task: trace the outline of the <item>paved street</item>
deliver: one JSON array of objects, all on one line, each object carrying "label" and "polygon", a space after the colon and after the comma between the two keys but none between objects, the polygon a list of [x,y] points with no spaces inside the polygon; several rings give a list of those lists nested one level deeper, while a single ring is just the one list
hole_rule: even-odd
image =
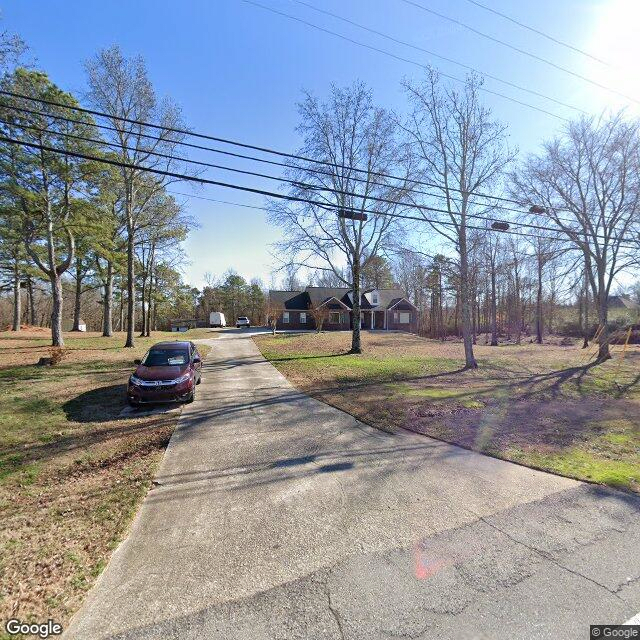
[{"label": "paved street", "polygon": [[589,623],[622,623],[640,611],[640,499],[535,471],[412,434],[388,435],[370,428],[342,412],[297,392],[260,354],[249,335],[232,331],[213,341],[196,402],[186,407],[160,469],[157,483],[142,506],[127,540],[121,545],[65,636],[70,639],[203,640],[454,638],[587,639]]}]

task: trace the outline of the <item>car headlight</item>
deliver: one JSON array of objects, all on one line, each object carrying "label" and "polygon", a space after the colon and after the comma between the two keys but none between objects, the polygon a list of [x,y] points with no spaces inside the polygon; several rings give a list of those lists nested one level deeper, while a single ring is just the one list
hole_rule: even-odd
[{"label": "car headlight", "polygon": [[189,381],[191,376],[189,372],[188,372],[172,381],[176,384],[178,384]]},{"label": "car headlight", "polygon": [[144,381],[137,377],[132,374],[131,373],[131,377],[129,379],[129,383],[137,387],[139,387]]}]

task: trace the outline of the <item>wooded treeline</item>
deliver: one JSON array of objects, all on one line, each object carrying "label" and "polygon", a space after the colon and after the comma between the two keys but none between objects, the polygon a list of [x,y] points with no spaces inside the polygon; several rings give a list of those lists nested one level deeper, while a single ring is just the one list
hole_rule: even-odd
[{"label": "wooded treeline", "polygon": [[[582,117],[565,125],[535,153],[522,158],[509,143],[508,130],[481,101],[482,80],[472,75],[461,86],[448,83],[429,68],[422,78],[403,83],[408,110],[401,116],[375,103],[371,90],[361,83],[331,89],[326,100],[307,93],[299,106],[301,144],[297,154],[283,154],[285,171],[279,179],[286,193],[267,202],[271,220],[283,230],[278,252],[290,290],[309,282],[352,289],[356,317],[362,289],[399,284],[421,310],[421,333],[437,338],[455,335],[463,339],[466,368],[477,367],[473,349],[481,333],[490,344],[532,336],[540,343],[548,333],[564,333],[598,340],[598,361],[606,360],[617,315],[627,324],[639,321],[632,297],[612,303],[640,271],[640,123],[624,112]],[[180,273],[186,258],[181,247],[193,222],[167,188],[178,179],[197,178],[193,162],[177,150],[190,134],[174,101],[157,97],[141,57],[126,58],[116,46],[101,51],[85,63],[87,89],[81,109],[76,97],[56,86],[44,72],[19,66],[20,46],[1,47],[0,112],[0,287],[11,297],[11,328],[17,332],[24,323],[50,326],[53,346],[63,346],[63,322],[78,330],[82,322],[108,336],[116,330],[126,331],[126,346],[133,346],[136,331],[145,336],[154,328],[167,328],[170,317],[207,320],[210,311],[223,311],[231,323],[241,314],[261,325],[265,315],[265,291],[259,280],[248,282],[232,271],[208,281],[202,292],[183,283]],[[351,351],[361,352],[360,323],[354,323]],[[0,302],[0,322],[9,306],[5,297]]]},{"label": "wooded treeline", "polygon": [[207,323],[211,312],[220,312],[224,313],[227,324],[233,325],[238,316],[247,316],[254,325],[263,325],[266,321],[266,300],[267,296],[262,282],[256,278],[248,282],[244,278],[230,269],[221,277],[215,277],[209,273],[205,274],[206,284],[198,296],[194,317]]},{"label": "wooded treeline", "polygon": [[[539,152],[520,159],[508,142],[508,130],[480,100],[481,79],[471,75],[462,86],[446,84],[435,70],[428,70],[423,80],[404,82],[409,114],[400,117],[375,104],[372,92],[360,82],[345,88],[333,87],[326,101],[307,94],[299,107],[302,144],[289,172],[289,201],[274,200],[270,205],[272,221],[282,228],[284,239],[278,247],[290,264],[311,272],[320,272],[322,282],[342,283],[358,292],[375,262],[384,257],[395,266],[392,275],[422,311],[422,333],[436,338],[453,333],[463,338],[466,368],[476,368],[473,346],[482,332],[494,346],[503,338],[518,341],[526,334],[541,343],[548,332],[568,332],[598,341],[597,362],[610,358],[610,333],[615,327],[610,309],[613,294],[619,292],[622,273],[628,281],[640,268],[640,122],[623,112],[581,118],[565,125],[554,139],[544,142]],[[637,310],[631,306],[619,314],[625,324],[639,322]],[[352,353],[361,352],[358,322],[352,336]]]},{"label": "wooded treeline", "polygon": [[[76,98],[55,85],[42,71],[20,67],[5,70],[0,83],[0,200],[0,286],[12,296],[11,330],[18,331],[24,323],[51,327],[53,346],[64,345],[63,326],[78,331],[83,323],[109,337],[116,330],[127,332],[127,346],[133,346],[135,331],[144,336],[164,322],[190,295],[181,278],[182,243],[193,223],[167,189],[171,181],[165,174],[171,169],[188,170],[175,159],[175,145],[182,139],[180,110],[170,101],[157,99],[141,58],[126,59],[116,46],[100,52],[85,64],[90,105],[104,114],[99,121],[80,107]],[[157,123],[152,129],[143,122]]]}]

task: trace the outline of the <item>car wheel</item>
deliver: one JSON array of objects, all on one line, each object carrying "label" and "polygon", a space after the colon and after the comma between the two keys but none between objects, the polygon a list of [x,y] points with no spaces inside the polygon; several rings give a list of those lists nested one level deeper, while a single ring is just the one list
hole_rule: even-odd
[{"label": "car wheel", "polygon": [[198,386],[201,383],[202,379],[202,378],[203,377],[199,376],[196,383]]},{"label": "car wheel", "polygon": [[195,388],[194,388],[189,396],[186,401],[186,404],[189,404],[194,402],[195,398]]},{"label": "car wheel", "polygon": [[132,408],[138,408],[140,405],[140,403],[135,401],[131,399],[128,399],[128,405]]}]

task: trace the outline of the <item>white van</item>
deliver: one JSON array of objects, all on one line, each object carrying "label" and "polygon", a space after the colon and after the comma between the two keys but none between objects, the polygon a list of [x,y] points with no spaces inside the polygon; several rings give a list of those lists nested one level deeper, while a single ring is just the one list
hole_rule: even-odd
[{"label": "white van", "polygon": [[226,327],[226,322],[224,314],[220,312],[210,312],[210,327]]}]

